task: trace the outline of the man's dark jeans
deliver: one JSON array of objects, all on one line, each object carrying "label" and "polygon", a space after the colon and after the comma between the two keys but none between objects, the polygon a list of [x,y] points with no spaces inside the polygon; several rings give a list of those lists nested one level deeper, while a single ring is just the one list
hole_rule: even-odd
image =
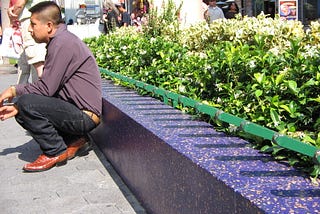
[{"label": "man's dark jeans", "polygon": [[40,146],[44,154],[51,156],[55,156],[65,152],[67,145],[77,139],[88,134],[96,125],[89,116],[74,105],[60,99],[56,98],[32,94],[27,94],[19,97],[16,102],[19,112],[16,116],[16,120],[23,128],[27,130],[34,139]]}]

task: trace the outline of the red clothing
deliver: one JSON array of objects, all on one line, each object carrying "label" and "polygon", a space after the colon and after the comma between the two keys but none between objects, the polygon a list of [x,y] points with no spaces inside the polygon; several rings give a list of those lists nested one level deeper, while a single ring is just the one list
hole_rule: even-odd
[{"label": "red clothing", "polygon": [[9,5],[9,7],[12,7],[16,2],[16,0],[10,0]]}]

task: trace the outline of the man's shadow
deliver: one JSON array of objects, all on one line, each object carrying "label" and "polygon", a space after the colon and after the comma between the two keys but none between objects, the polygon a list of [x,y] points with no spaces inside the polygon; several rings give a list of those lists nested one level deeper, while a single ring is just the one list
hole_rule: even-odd
[{"label": "man's shadow", "polygon": [[33,162],[42,152],[35,140],[32,139],[26,143],[16,147],[12,148],[8,148],[4,149],[0,152],[0,156],[4,156],[9,154],[18,153],[19,153],[18,157],[22,160],[28,162]]}]

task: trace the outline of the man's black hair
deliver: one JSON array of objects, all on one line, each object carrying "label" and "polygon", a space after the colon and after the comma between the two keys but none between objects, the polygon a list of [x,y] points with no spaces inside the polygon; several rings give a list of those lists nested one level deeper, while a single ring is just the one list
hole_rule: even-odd
[{"label": "man's black hair", "polygon": [[52,10],[53,12],[49,14],[47,15],[49,16],[45,18],[47,18],[51,21],[58,25],[59,24],[64,22],[62,18],[61,11],[60,7],[54,2],[52,1],[45,1],[37,4],[30,8],[29,11],[32,13],[41,13],[41,12],[50,8],[53,8],[57,11]]}]

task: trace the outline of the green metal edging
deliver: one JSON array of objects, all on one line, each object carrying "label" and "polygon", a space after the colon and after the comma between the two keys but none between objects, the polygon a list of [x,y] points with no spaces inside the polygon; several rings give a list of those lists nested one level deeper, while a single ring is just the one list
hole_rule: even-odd
[{"label": "green metal edging", "polygon": [[305,155],[313,158],[314,162],[320,166],[320,150],[317,149],[317,147],[307,144],[284,135],[282,135],[272,130],[235,116],[224,112],[216,108],[199,102],[192,99],[176,93],[168,91],[146,83],[139,81],[133,79],[122,75],[118,73],[112,72],[102,68],[100,68],[100,72],[135,86],[139,88],[152,93],[158,96],[162,97],[165,104],[170,104],[175,108],[179,103],[186,107],[190,107],[193,108],[199,112],[210,116],[211,118],[234,125],[238,127],[243,131],[250,134],[269,140],[278,145],[282,147]]}]

